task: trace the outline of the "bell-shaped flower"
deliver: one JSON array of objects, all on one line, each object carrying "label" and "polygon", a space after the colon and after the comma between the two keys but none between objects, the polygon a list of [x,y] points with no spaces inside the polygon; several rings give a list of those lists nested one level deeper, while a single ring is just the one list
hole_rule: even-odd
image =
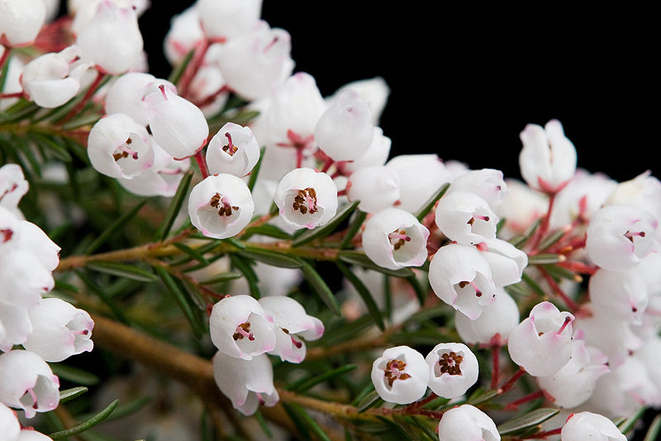
[{"label": "bell-shaped flower", "polygon": [[605,205],[626,205],[649,212],[657,219],[661,219],[661,180],[651,174],[651,171],[647,170],[630,180],[618,183],[614,189],[608,196]]},{"label": "bell-shaped flower", "polygon": [[[372,141],[370,146],[364,154],[355,160],[337,163],[336,166],[341,172],[348,176],[359,169],[371,166],[381,166],[386,164],[391,151],[392,141],[388,136],[385,136],[381,127],[374,126]],[[396,171],[391,169],[390,171]]]},{"label": "bell-shaped flower", "polygon": [[524,270],[528,264],[528,257],[525,252],[506,241],[498,238],[486,239],[482,244],[482,254],[489,263],[492,274],[492,278],[496,286],[505,286],[520,282]]},{"label": "bell-shaped flower", "polygon": [[276,347],[269,353],[280,356],[281,360],[293,363],[299,363],[304,360],[306,352],[305,341],[313,341],[321,338],[324,332],[324,325],[318,318],[308,315],[303,307],[295,300],[286,296],[271,296],[262,297],[259,301],[266,313],[272,317],[275,323]]},{"label": "bell-shaped flower", "polygon": [[465,404],[447,410],[443,415],[439,423],[438,429],[439,441],[499,441],[501,438],[494,421],[485,413],[479,409],[469,404]]},{"label": "bell-shaped flower", "polygon": [[495,302],[497,295],[496,287],[492,279],[491,270],[487,261],[477,249],[468,245],[450,244],[440,248],[433,257],[429,269],[428,277],[432,288],[435,294],[446,303],[467,316],[470,320],[475,320],[481,315],[484,308]]},{"label": "bell-shaped flower", "polygon": [[509,334],[508,349],[511,359],[518,365],[523,368],[531,375],[538,377],[544,377],[552,375],[568,362],[572,354],[572,347],[571,343],[573,315],[568,312],[562,312],[554,305],[546,300],[534,306],[527,317]]},{"label": "bell-shaped flower", "polygon": [[393,270],[405,267],[420,267],[428,257],[427,240],[430,234],[428,229],[417,220],[411,213],[395,208],[387,208],[375,214],[366,221],[362,235],[362,246],[367,257],[379,266]]},{"label": "bell-shaped flower", "polygon": [[375,213],[393,206],[398,201],[400,196],[399,183],[399,177],[389,169],[383,165],[373,165],[359,169],[352,173],[346,187],[346,193],[349,201],[360,201],[358,209],[368,213]]},{"label": "bell-shaped flower", "polygon": [[476,193],[463,191],[454,191],[445,194],[438,202],[435,211],[435,221],[441,232],[451,240],[459,243],[474,245],[496,237],[496,227],[499,219],[485,200]]},{"label": "bell-shaped flower", "polygon": [[507,195],[507,184],[504,179],[502,171],[488,168],[474,170],[469,170],[452,179],[451,185],[448,189],[448,193],[459,191],[471,192],[476,194],[486,201],[492,210],[496,211]]},{"label": "bell-shaped flower", "polygon": [[27,193],[29,186],[28,182],[25,178],[21,167],[17,164],[9,163],[0,167],[0,206],[13,213],[17,217],[22,218],[18,205],[23,196]]},{"label": "bell-shaped flower", "polygon": [[79,92],[84,76],[92,66],[85,63],[74,63],[78,58],[78,47],[74,45],[68,47],[57,53],[47,53],[35,58],[25,65],[21,80],[27,98],[43,108],[54,108],[65,104]]},{"label": "bell-shaped flower", "polygon": [[251,193],[247,185],[241,178],[228,174],[210,175],[195,186],[189,195],[188,210],[192,224],[202,232],[205,236],[220,239],[231,237],[239,233],[250,221],[254,212],[254,204]]},{"label": "bell-shaped flower", "polygon": [[0,40],[4,37],[10,46],[23,46],[33,43],[40,31],[46,19],[46,7],[43,0],[0,0]]},{"label": "bell-shaped flower", "polygon": [[183,159],[194,155],[206,145],[209,132],[209,128],[206,118],[201,110],[192,103],[173,92],[171,88],[161,83],[155,91],[150,93],[144,97],[149,111],[149,127],[157,144],[176,159]]},{"label": "bell-shaped flower", "polygon": [[464,342],[471,345],[476,344],[487,346],[493,345],[502,346],[506,344],[511,332],[520,322],[520,316],[518,306],[515,300],[503,288],[498,288],[495,302],[483,308],[482,313],[478,318],[472,320],[462,313],[458,311],[455,312],[455,326],[459,335]]},{"label": "bell-shaped flower", "polygon": [[647,289],[644,282],[635,271],[610,271],[600,267],[589,279],[588,286],[590,299],[593,311],[605,316],[626,320],[635,325],[640,325],[649,301]]},{"label": "bell-shaped flower", "polygon": [[156,144],[152,143],[154,154],[154,165],[150,168],[139,175],[130,179],[118,178],[119,184],[128,191],[136,195],[148,197],[155,196],[172,197],[174,196],[185,173],[190,167],[191,162],[190,159],[180,160],[176,160]]},{"label": "bell-shaped flower", "polygon": [[247,100],[254,100],[268,97],[292,74],[294,62],[291,58],[291,36],[286,30],[278,28],[271,28],[266,21],[260,20],[250,31],[226,42],[217,57],[218,65],[229,88]]},{"label": "bell-shaped flower", "polygon": [[209,39],[228,40],[246,33],[255,26],[261,16],[262,0],[197,0],[196,5],[201,22],[201,26],[205,34]]},{"label": "bell-shaped flower", "polygon": [[519,166],[522,177],[530,187],[545,193],[554,194],[559,192],[570,181],[576,170],[577,157],[576,150],[573,144],[565,135],[561,123],[557,120],[551,120],[544,127],[534,124],[528,124],[520,134],[523,147],[519,156]]},{"label": "bell-shaped flower", "polygon": [[72,34],[77,35],[85,24],[92,20],[97,13],[100,3],[107,1],[114,3],[119,7],[126,8],[130,8],[134,10],[138,18],[151,6],[151,0],[67,0],[67,6],[68,12],[73,18],[70,25]]},{"label": "bell-shaped flower", "polygon": [[154,162],[154,152],[151,139],[145,127],[138,124],[126,114],[120,113],[114,113],[103,117],[94,124],[88,136],[88,156],[93,167],[99,172],[110,177],[130,179],[141,174],[152,166]]},{"label": "bell-shaped flower", "polygon": [[91,338],[94,322],[86,311],[76,308],[72,305],[58,298],[44,298],[34,307],[29,312],[33,327],[33,331],[22,345],[28,350],[36,353],[48,362],[60,362],[73,355],[91,351],[93,347]]},{"label": "bell-shaped flower", "polygon": [[267,406],[274,406],[279,400],[279,395],[273,383],[273,369],[268,356],[264,354],[256,356],[249,360],[232,357],[219,350],[214,356],[212,362],[215,381],[221,392],[230,399],[234,408],[238,410],[244,415],[249,416],[256,412],[260,404]]},{"label": "bell-shaped flower", "polygon": [[54,271],[59,263],[59,255],[60,247],[52,241],[44,231],[35,224],[29,221],[21,220],[17,226],[17,245],[21,250],[32,254],[33,258],[48,271]]},{"label": "bell-shaped flower", "polygon": [[386,402],[401,404],[408,404],[416,401],[423,397],[426,391],[430,373],[429,367],[425,361],[424,356],[417,351],[407,346],[398,346],[386,349],[373,363],[371,374],[372,382],[379,396]]},{"label": "bell-shaped flower", "polygon": [[337,188],[333,180],[328,174],[309,168],[297,168],[286,174],[279,182],[274,195],[274,202],[278,206],[281,218],[289,225],[295,228],[306,228],[311,229],[325,224],[336,215],[338,203]]},{"label": "bell-shaped flower", "polygon": [[26,418],[33,418],[37,412],[49,412],[58,406],[60,397],[59,390],[59,380],[48,365],[38,354],[25,350],[13,350],[0,355],[0,401],[11,407],[24,410]]},{"label": "bell-shaped flower", "polygon": [[221,351],[230,356],[250,360],[254,357],[273,350],[276,344],[275,327],[272,317],[268,314],[257,300],[248,295],[226,296],[213,306],[209,321],[211,338],[213,344]]},{"label": "bell-shaped flower", "polygon": [[88,63],[92,63],[102,72],[112,75],[118,75],[126,72],[139,62],[143,49],[143,39],[138,24],[138,17],[136,11],[131,6],[121,6],[114,2],[103,0],[99,4],[94,17],[82,26],[76,37],[76,43],[79,47],[82,61]]},{"label": "bell-shaped flower", "polygon": [[464,395],[469,388],[475,384],[478,378],[479,370],[478,362],[476,357],[467,346],[461,343],[440,343],[434,347],[426,357],[426,361],[429,366],[430,372],[429,387],[436,395],[447,398],[456,398]]},{"label": "bell-shaped flower", "polygon": [[597,380],[603,375],[610,372],[607,356],[597,349],[586,345],[583,339],[577,338],[572,341],[572,355],[569,361],[551,376],[537,378],[537,382],[547,397],[556,405],[563,408],[574,408],[586,402],[591,396],[596,386]]},{"label": "bell-shaped flower", "polygon": [[203,43],[205,39],[205,35],[201,25],[200,17],[197,6],[198,1],[171,18],[170,27],[165,36],[164,41],[164,54],[169,63],[174,66],[179,65],[187,54],[197,46]]},{"label": "bell-shaped flower", "polygon": [[13,304],[29,308],[37,304],[43,294],[52,290],[54,286],[54,280],[51,271],[42,265],[36,258],[34,254],[19,248],[0,255],[0,279],[2,282],[0,285],[0,300]]},{"label": "bell-shaped flower", "polygon": [[174,85],[164,80],[159,80],[151,74],[142,72],[128,72],[114,79],[109,85],[106,91],[104,101],[104,109],[107,114],[122,113],[128,115],[137,123],[142,126],[147,126],[149,123],[149,113],[147,104],[144,100],[145,95],[151,91],[155,83],[163,84],[176,93],[176,89]]},{"label": "bell-shaped flower", "polygon": [[600,441],[627,441],[627,437],[621,433],[613,421],[600,414],[584,411],[585,412],[572,413],[567,420],[561,431],[561,441],[583,441],[587,440]]},{"label": "bell-shaped flower", "polygon": [[371,145],[374,132],[369,106],[353,89],[347,89],[334,101],[329,105],[316,124],[314,132],[314,138],[320,149],[335,161],[350,161],[359,158],[366,153]]},{"label": "bell-shaped flower", "polygon": [[375,77],[368,79],[353,81],[339,88],[327,101],[331,103],[340,96],[345,90],[350,89],[355,90],[362,99],[368,104],[373,124],[378,125],[380,118],[385,107],[390,93],[390,89],[387,83],[383,77]]},{"label": "bell-shaped flower", "polygon": [[436,154],[413,154],[409,155],[398,155],[388,160],[385,165],[399,176],[400,190],[400,202],[396,207],[414,213],[424,206],[433,195],[439,190],[441,186],[449,181],[449,175],[444,164]]},{"label": "bell-shaped flower", "polygon": [[597,265],[603,268],[616,271],[629,269],[637,265],[643,257],[652,252],[657,252],[661,247],[658,237],[658,220],[649,213],[626,205],[608,205],[596,212],[593,217],[587,230],[586,249],[589,258]]},{"label": "bell-shaped flower", "polygon": [[226,173],[241,177],[248,175],[259,159],[260,153],[260,149],[257,141],[252,131],[249,127],[244,127],[234,123],[228,122],[212,137],[207,147],[206,154],[206,158],[208,169],[211,174],[215,174]]}]

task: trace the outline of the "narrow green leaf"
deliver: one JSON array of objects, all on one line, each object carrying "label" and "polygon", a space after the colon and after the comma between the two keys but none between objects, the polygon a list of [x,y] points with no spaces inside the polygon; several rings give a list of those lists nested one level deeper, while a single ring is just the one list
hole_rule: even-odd
[{"label": "narrow green leaf", "polygon": [[643,417],[647,409],[644,405],[635,411],[629,416],[617,425],[620,431],[624,434],[628,433],[633,430],[636,425]]},{"label": "narrow green leaf", "polygon": [[125,226],[139,211],[143,207],[147,201],[143,200],[118,218],[89,245],[85,251],[84,255],[89,255],[95,251]]},{"label": "narrow green leaf", "polygon": [[565,260],[565,256],[557,254],[539,254],[533,255],[528,257],[528,265],[541,265],[556,264],[560,262]]},{"label": "narrow green leaf", "polygon": [[545,250],[559,241],[563,237],[567,234],[567,230],[559,229],[554,231],[550,234],[541,240],[537,248],[537,249],[541,250]]},{"label": "narrow green leaf", "polygon": [[447,191],[450,185],[449,183],[445,183],[436,192],[423,206],[415,215],[420,222],[433,208],[436,203]]},{"label": "narrow green leaf", "polygon": [[260,411],[259,409],[258,409],[253,416],[254,416],[260,426],[260,427],[264,433],[269,439],[273,438],[273,435],[263,415]]},{"label": "narrow green leaf", "polygon": [[522,277],[522,279],[532,291],[543,298],[547,295],[543,289],[525,272],[523,272]]},{"label": "narrow green leaf", "polygon": [[168,273],[166,269],[161,266],[155,266],[154,268],[163,283],[174,298],[190,325],[196,338],[202,338],[205,332],[205,327],[191,305],[191,301],[183,289],[179,285],[174,277]]},{"label": "narrow green leaf", "polygon": [[340,245],[340,249],[348,248],[351,244],[351,242],[358,232],[363,224],[366,218],[368,213],[356,209],[354,218],[349,225]]},{"label": "narrow green leaf", "polygon": [[157,240],[165,240],[167,237],[179,213],[184,202],[188,196],[188,190],[194,174],[193,170],[188,170],[183,176],[169,206],[162,222],[157,232]]},{"label": "narrow green leaf", "polygon": [[285,406],[285,407],[290,415],[297,419],[299,423],[304,426],[317,437],[320,441],[332,441],[329,437],[312,417],[300,406],[296,404],[288,403]]},{"label": "narrow green leaf", "polygon": [[250,263],[250,261],[242,256],[235,254],[230,254],[230,259],[233,267],[243,274],[250,288],[252,296],[259,299],[261,297],[261,293],[259,287],[259,280],[255,272]]},{"label": "narrow green leaf", "polygon": [[80,396],[88,391],[88,387],[84,387],[76,387],[60,391],[60,396],[59,403],[62,404],[72,400]]},{"label": "narrow green leaf", "polygon": [[72,130],[80,128],[86,126],[92,126],[100,119],[102,115],[95,113],[91,113],[89,114],[83,114],[82,116],[73,119],[62,125],[62,130]]},{"label": "narrow green leaf", "polygon": [[179,64],[173,69],[168,78],[170,82],[176,85],[180,80],[187,67],[191,61],[196,50],[192,48],[183,58]]},{"label": "narrow green leaf", "polygon": [[337,260],[336,264],[338,268],[343,274],[346,279],[352,284],[365,304],[369,313],[378,327],[381,331],[385,330],[385,326],[381,312],[375,300],[369,290],[355,273],[343,263]]},{"label": "narrow green leaf", "polygon": [[115,409],[119,405],[119,400],[115,400],[103,410],[87,421],[71,428],[48,435],[52,440],[57,440],[73,436],[79,434],[88,430],[106,419]]},{"label": "narrow green leaf", "polygon": [[292,236],[281,229],[273,225],[268,224],[264,224],[256,227],[251,227],[247,229],[245,233],[241,236],[241,240],[245,241],[254,235],[260,235],[284,240],[288,240],[292,238]]},{"label": "narrow green leaf", "polygon": [[497,427],[498,431],[501,435],[507,435],[536,426],[558,414],[560,410],[551,408],[539,408],[516,417],[505,422]]},{"label": "narrow green leaf", "polygon": [[357,365],[350,364],[324,372],[324,373],[311,378],[307,378],[294,382],[287,386],[287,389],[300,394],[305,392],[318,384],[329,380],[335,377],[356,369]]},{"label": "narrow green leaf", "polygon": [[358,201],[354,201],[354,202],[347,204],[340,208],[336,214],[329,222],[322,226],[305,231],[293,240],[292,245],[294,248],[310,242],[313,240],[325,237],[332,233],[348,216],[355,211],[359,203]]},{"label": "narrow green leaf", "polygon": [[148,396],[144,396],[131,400],[130,402],[117,407],[113,413],[106,419],[109,421],[114,421],[133,414],[143,408],[151,402],[152,398]]},{"label": "narrow green leaf", "polygon": [[659,439],[659,435],[661,432],[661,415],[657,415],[652,422],[647,432],[643,441],[655,441]]},{"label": "narrow green leaf", "polygon": [[301,269],[306,280],[311,288],[320,298],[325,305],[337,316],[341,316],[341,312],[335,295],[323,279],[310,263],[306,261],[302,261],[303,263]]},{"label": "narrow green leaf", "polygon": [[227,273],[218,274],[213,277],[209,279],[204,280],[200,283],[203,285],[210,285],[217,284],[237,279],[243,277],[242,273],[234,272],[225,272]]},{"label": "narrow green leaf", "polygon": [[420,305],[424,305],[426,300],[427,295],[426,291],[418,279],[415,274],[405,278],[405,279],[413,289],[416,296]]},{"label": "narrow green leaf", "polygon": [[403,278],[414,276],[416,274],[409,268],[404,268],[393,270],[381,267],[376,264],[363,253],[358,251],[344,250],[339,252],[338,256],[340,260],[347,263],[357,265],[367,269],[371,269],[391,276]]},{"label": "narrow green leaf", "polygon": [[359,413],[364,412],[369,409],[377,406],[384,402],[376,391],[372,389],[372,391],[365,395],[356,405]]},{"label": "narrow green leaf", "polygon": [[238,254],[251,259],[273,266],[284,268],[300,268],[303,264],[299,258],[269,250],[252,247],[246,247],[244,250],[238,251]]},{"label": "narrow green leaf", "polygon": [[5,124],[14,122],[26,118],[41,109],[39,106],[32,102],[22,98],[7,109],[3,110],[3,111],[0,115],[0,124]]},{"label": "narrow green leaf", "polygon": [[72,158],[66,147],[63,147],[61,141],[57,138],[46,135],[39,133],[30,133],[30,139],[31,139],[40,146],[51,153],[56,159],[62,162],[71,162]]},{"label": "narrow green leaf", "polygon": [[142,282],[153,282],[158,280],[158,277],[151,272],[137,266],[115,262],[105,261],[95,261],[87,264],[86,267],[91,270],[113,275]]},{"label": "narrow green leaf", "polygon": [[206,266],[208,266],[210,263],[199,250],[190,247],[182,243],[177,242],[172,244],[174,246],[182,251],[193,259]]},{"label": "narrow green leaf", "polygon": [[257,162],[253,168],[250,173],[249,180],[247,185],[250,191],[252,192],[256,183],[259,172],[263,161],[265,150],[265,146],[260,147],[260,154],[259,158]]},{"label": "narrow green leaf", "polygon": [[491,389],[491,390],[480,389],[472,394],[469,398],[467,402],[469,404],[476,406],[480,404],[484,403],[498,396],[500,391]]}]

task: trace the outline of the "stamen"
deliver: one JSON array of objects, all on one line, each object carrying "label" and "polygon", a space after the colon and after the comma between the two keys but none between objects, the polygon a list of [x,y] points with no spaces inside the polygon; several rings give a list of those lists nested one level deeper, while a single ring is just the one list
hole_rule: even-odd
[{"label": "stamen", "polygon": [[394,359],[388,361],[384,370],[386,380],[391,388],[395,380],[405,380],[411,377],[408,373],[403,372],[406,367],[406,364],[403,360]]},{"label": "stamen", "polygon": [[32,407],[34,410],[38,409],[38,401],[37,396],[33,389],[31,388],[26,390],[25,394],[27,394],[31,397],[33,402]]},{"label": "stamen", "polygon": [[638,236],[643,238],[647,235],[646,234],[644,231],[636,232],[632,232],[628,230],[624,235],[627,239],[629,239],[633,244],[633,240],[635,236]]},{"label": "stamen", "polygon": [[2,241],[5,242],[7,242],[12,239],[13,235],[13,230],[9,229],[0,229],[0,236],[2,237]]},{"label": "stamen", "polygon": [[263,52],[265,53],[268,52],[278,41],[279,39],[276,35],[264,48]]},{"label": "stamen", "polygon": [[168,100],[167,93],[166,95],[165,85],[162,84],[158,86],[165,100]]},{"label": "stamen", "polygon": [[399,229],[389,233],[388,237],[395,250],[399,250],[405,243],[411,241],[411,237],[407,235],[405,230]]},{"label": "stamen", "polygon": [[130,136],[125,143],[117,148],[115,153],[113,153],[113,157],[115,161],[123,158],[132,157],[132,159],[137,160],[138,158],[138,153],[133,151],[128,147],[132,142]]},{"label": "stamen", "polygon": [[489,216],[486,216],[474,214],[468,221],[467,223],[471,225],[472,226],[475,220],[482,220],[486,222],[489,222],[490,218]]},{"label": "stamen", "polygon": [[233,144],[231,134],[228,132],[226,132],[225,135],[228,140],[228,145],[222,147],[222,150],[232,156],[238,151],[238,148]]},{"label": "stamen", "polygon": [[290,336],[292,343],[295,347],[299,349],[303,346],[302,342],[298,341],[292,336]]},{"label": "stamen", "polygon": [[294,198],[294,201],[292,205],[293,209],[303,214],[313,214],[318,211],[317,202],[316,192],[314,188],[309,187],[305,189],[298,190],[297,194]]},{"label": "stamen", "polygon": [[462,281],[458,283],[459,287],[463,289],[464,288],[468,285],[470,285],[475,291],[475,293],[477,297],[481,297],[482,293],[477,284],[473,281]]},{"label": "stamen", "polygon": [[557,332],[559,334],[561,334],[568,325],[572,321],[571,317],[567,316],[568,317],[565,317],[564,321],[560,328]]},{"label": "stamen", "polygon": [[224,200],[224,197],[218,193],[215,193],[210,200],[209,203],[210,206],[218,210],[218,215],[221,217],[225,216],[229,217],[233,214],[233,210],[238,212],[239,208],[238,206],[232,206]]},{"label": "stamen", "polygon": [[460,366],[463,360],[463,356],[458,354],[454,352],[450,352],[442,354],[437,364],[437,375],[439,376],[445,373],[452,375],[460,375],[462,374]]},{"label": "stamen", "polygon": [[233,339],[236,341],[246,338],[251,341],[255,340],[254,334],[250,333],[250,326],[251,326],[249,322],[245,322],[237,326],[235,333],[233,335]]}]

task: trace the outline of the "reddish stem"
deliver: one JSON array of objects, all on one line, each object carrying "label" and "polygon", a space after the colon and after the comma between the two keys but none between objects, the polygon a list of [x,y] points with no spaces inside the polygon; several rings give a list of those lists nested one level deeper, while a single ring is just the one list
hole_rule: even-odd
[{"label": "reddish stem", "polygon": [[544,439],[550,436],[561,434],[562,428],[558,428],[549,431],[539,432],[535,434],[528,435],[522,438],[516,438],[521,440],[526,439],[538,439],[542,438]]},{"label": "reddish stem", "polygon": [[532,393],[512,402],[507,404],[505,408],[507,410],[517,410],[520,405],[531,401],[539,398],[543,398],[544,394],[542,390],[537,391]]},{"label": "reddish stem", "polygon": [[24,96],[23,92],[16,92],[14,93],[6,93],[4,94],[0,93],[0,99],[18,98],[22,98]]},{"label": "reddish stem", "polygon": [[3,45],[3,48],[4,50],[1,56],[0,57],[0,69],[2,69],[4,65],[9,58],[11,52],[11,48]]},{"label": "reddish stem", "polygon": [[541,223],[537,232],[535,236],[534,241],[532,247],[532,252],[536,252],[541,239],[545,236],[548,231],[551,214],[554,206],[555,200],[555,194],[549,194],[548,208],[546,214],[542,218]]},{"label": "reddish stem", "polygon": [[500,389],[500,393],[504,393],[510,390],[518,380],[519,379],[526,373],[525,369],[523,367],[519,367],[519,371],[518,369],[503,385]]},{"label": "reddish stem", "polygon": [[567,306],[571,311],[575,311],[579,308],[577,304],[570,298],[564,292],[550,275],[547,271],[540,267],[540,271],[545,280],[547,281],[552,289],[555,293],[557,295],[565,302]]},{"label": "reddish stem", "polygon": [[497,387],[500,374],[500,352],[501,346],[496,344],[491,347],[492,353],[492,366],[493,364],[491,383],[491,389],[496,389]]},{"label": "reddish stem", "polygon": [[186,97],[188,93],[188,89],[192,80],[199,69],[206,53],[210,45],[210,41],[203,40],[195,50],[195,52],[191,60],[185,70],[179,82],[178,87],[180,96]]},{"label": "reddish stem", "polygon": [[85,105],[93,95],[96,90],[106,74],[99,70],[97,73],[96,77],[88,89],[86,93],[82,99],[59,123],[60,125],[65,123],[71,119],[80,112],[80,111]]},{"label": "reddish stem", "polygon": [[210,175],[208,169],[205,157],[202,150],[199,150],[194,156],[199,168],[202,175],[202,178],[205,179]]}]

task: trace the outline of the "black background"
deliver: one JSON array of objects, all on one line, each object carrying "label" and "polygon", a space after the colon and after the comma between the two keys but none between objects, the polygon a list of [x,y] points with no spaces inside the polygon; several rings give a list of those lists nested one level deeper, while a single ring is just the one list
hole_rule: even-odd
[{"label": "black background", "polygon": [[[473,168],[500,168],[507,176],[518,177],[519,132],[529,123],[544,124],[553,117],[562,121],[567,136],[578,149],[578,165],[592,172],[603,172],[617,180],[627,180],[648,169],[659,176],[659,161],[652,158],[660,147],[657,120],[659,99],[657,34],[644,22],[650,11],[596,10],[585,12],[544,4],[520,9],[472,5],[449,8],[439,2],[383,2],[338,0],[330,2],[264,0],[262,16],[272,27],[285,28],[292,36],[292,54],[297,70],[312,74],[324,96],[350,81],[382,76],[392,90],[380,125],[393,142],[392,155],[407,153],[436,153],[444,160],[458,159]],[[162,54],[162,43],[171,16],[184,10],[193,1],[155,2],[140,20],[152,74],[165,77],[171,71]]]}]

